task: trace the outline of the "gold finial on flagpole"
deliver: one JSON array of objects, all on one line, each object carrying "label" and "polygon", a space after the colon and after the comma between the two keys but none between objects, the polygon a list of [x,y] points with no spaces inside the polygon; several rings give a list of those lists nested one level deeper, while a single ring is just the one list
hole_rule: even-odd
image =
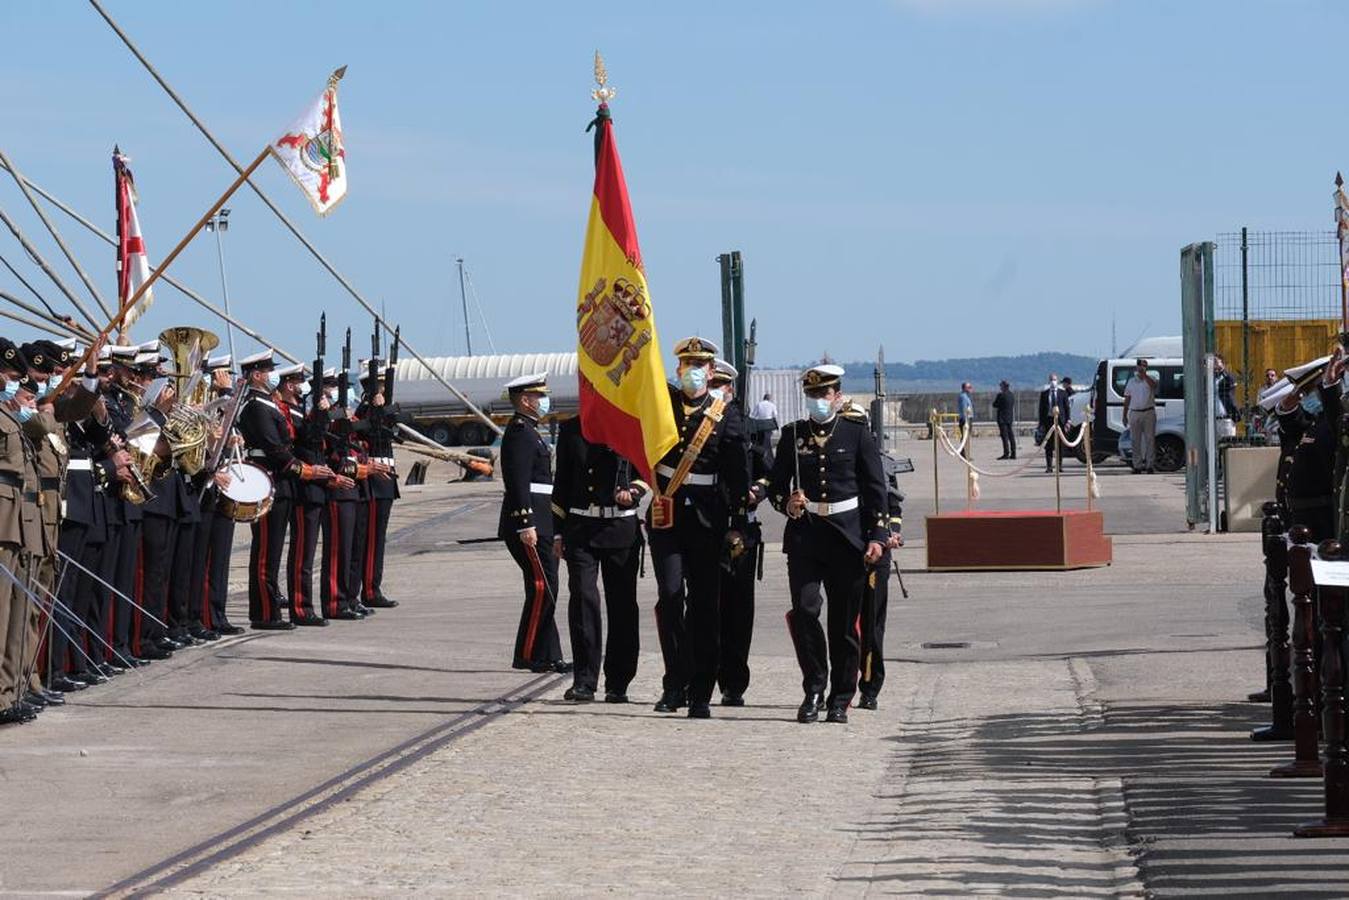
[{"label": "gold finial on flagpole", "polygon": [[616,97],[616,89],[608,85],[608,77],[607,70],[600,52],[596,49],[594,60],[594,77],[598,86],[592,93],[592,98],[602,104],[606,104]]},{"label": "gold finial on flagpole", "polygon": [[336,87],[338,82],[344,77],[347,67],[345,64],[334,71],[330,76],[328,80],[328,87],[331,89]]}]

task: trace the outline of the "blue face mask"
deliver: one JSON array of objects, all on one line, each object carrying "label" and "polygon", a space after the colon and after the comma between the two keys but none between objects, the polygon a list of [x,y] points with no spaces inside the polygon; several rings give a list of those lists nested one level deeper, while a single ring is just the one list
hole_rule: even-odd
[{"label": "blue face mask", "polygon": [[46,381],[37,383],[37,388],[36,397],[40,399],[49,392],[50,383]]},{"label": "blue face mask", "polygon": [[810,418],[816,422],[823,422],[828,420],[833,414],[833,401],[828,398],[808,398],[806,400],[806,407]]},{"label": "blue face mask", "polygon": [[36,414],[37,410],[33,407],[20,407],[16,410],[16,414],[20,422],[27,422]]},{"label": "blue face mask", "polygon": [[266,383],[269,390],[274,391],[280,386],[280,378],[273,372],[269,372],[266,379]]},{"label": "blue face mask", "polygon": [[1302,398],[1301,405],[1304,411],[1313,416],[1317,415],[1322,411],[1323,405],[1319,393],[1313,392]]},{"label": "blue face mask", "polygon": [[549,412],[551,407],[550,397],[547,394],[538,396],[537,405],[537,410],[540,417],[546,416]]},{"label": "blue face mask", "polygon": [[725,391],[721,388],[711,388],[708,392],[713,399],[724,401],[725,399]]},{"label": "blue face mask", "polygon": [[0,400],[11,400],[17,395],[18,387],[18,383],[14,381],[8,381],[0,391]]},{"label": "blue face mask", "polygon": [[681,386],[685,392],[691,395],[697,395],[706,387],[707,379],[706,369],[691,367],[683,371],[680,376]]}]

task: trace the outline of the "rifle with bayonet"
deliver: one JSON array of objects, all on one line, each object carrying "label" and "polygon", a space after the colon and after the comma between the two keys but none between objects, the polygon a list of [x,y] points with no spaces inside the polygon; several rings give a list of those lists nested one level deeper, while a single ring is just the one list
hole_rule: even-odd
[{"label": "rifle with bayonet", "polygon": [[310,411],[317,417],[320,401],[323,396],[323,386],[324,358],[326,354],[326,312],[321,314],[319,330],[316,335],[316,355],[314,359],[310,385]]}]

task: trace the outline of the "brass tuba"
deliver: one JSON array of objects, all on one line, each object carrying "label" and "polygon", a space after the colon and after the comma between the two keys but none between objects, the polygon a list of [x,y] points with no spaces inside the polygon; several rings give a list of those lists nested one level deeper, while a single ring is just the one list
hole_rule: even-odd
[{"label": "brass tuba", "polygon": [[188,475],[198,474],[206,464],[207,441],[211,420],[203,408],[209,396],[209,384],[201,365],[208,352],[220,343],[215,333],[191,326],[180,326],[164,330],[159,337],[172,356],[177,395],[176,403],[167,414],[162,433],[180,469]]}]

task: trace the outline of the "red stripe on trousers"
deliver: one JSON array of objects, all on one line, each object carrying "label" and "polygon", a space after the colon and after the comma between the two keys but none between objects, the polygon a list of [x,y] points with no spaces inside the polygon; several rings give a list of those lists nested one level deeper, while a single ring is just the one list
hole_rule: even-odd
[{"label": "red stripe on trousers", "polygon": [[337,503],[330,500],[328,507],[330,527],[329,542],[328,548],[330,557],[329,574],[329,594],[328,613],[329,617],[335,617],[337,613],[337,584],[338,560],[340,544],[340,524]]},{"label": "red stripe on trousers", "polygon": [[260,521],[259,537],[261,546],[258,555],[257,569],[255,576],[257,580],[259,597],[261,602],[263,622],[271,621],[271,599],[268,592],[266,576],[268,548],[268,519],[265,515]]},{"label": "red stripe on trousers", "polygon": [[144,550],[143,545],[137,548],[137,557],[133,591],[137,605],[132,610],[131,633],[132,652],[139,656],[141,649],[141,637],[142,607],[144,603]]},{"label": "red stripe on trousers", "polygon": [[534,597],[522,652],[524,659],[532,661],[534,644],[536,637],[544,598],[545,578],[540,560],[535,547],[526,546],[525,550],[530,559],[534,574]]},{"label": "red stripe on trousers", "polygon": [[298,503],[295,508],[295,533],[292,539],[292,550],[295,560],[291,577],[291,585],[292,617],[303,617],[302,604],[304,598],[302,582],[303,557],[306,550],[306,544],[304,532],[305,518],[304,507]]},{"label": "red stripe on trousers", "polygon": [[210,582],[210,573],[213,551],[209,544],[209,533],[208,536],[208,551],[203,575],[202,592],[202,613],[201,618],[203,626],[209,630],[213,627],[211,611]]},{"label": "red stripe on trousers", "polygon": [[366,561],[364,569],[363,592],[365,599],[373,599],[373,579],[375,555],[377,511],[377,500],[373,497],[369,499],[366,541]]}]

